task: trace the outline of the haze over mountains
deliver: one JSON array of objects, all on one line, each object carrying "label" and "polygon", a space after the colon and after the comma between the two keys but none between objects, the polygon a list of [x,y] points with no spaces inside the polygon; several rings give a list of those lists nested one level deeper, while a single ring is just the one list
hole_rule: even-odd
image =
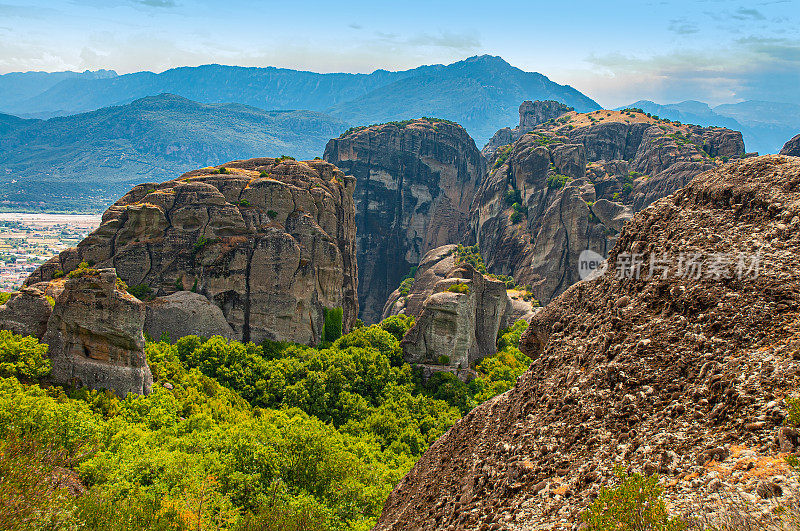
[{"label": "haze over mountains", "polygon": [[[250,68],[216,65],[176,68],[160,73],[146,72],[118,75],[114,71],[41,73],[13,73],[0,76],[0,130],[0,200],[5,208],[44,208],[100,210],[136,182],[160,180],[195,167],[263,155],[290,155],[300,158],[321,157],[326,141],[355,126],[428,116],[452,120],[464,126],[480,149],[497,130],[517,123],[519,104],[524,100],[556,100],[583,112],[601,109],[599,104],[571,86],[557,84],[540,73],[520,71],[499,57],[483,55],[446,65],[433,65],[395,72],[377,70],[369,74],[325,74],[276,68]],[[694,101],[665,105],[640,100],[630,105],[665,118],[706,126],[715,125],[743,131],[748,151],[777,152],[785,141],[800,131],[800,105],[752,102],[713,107]]]}]

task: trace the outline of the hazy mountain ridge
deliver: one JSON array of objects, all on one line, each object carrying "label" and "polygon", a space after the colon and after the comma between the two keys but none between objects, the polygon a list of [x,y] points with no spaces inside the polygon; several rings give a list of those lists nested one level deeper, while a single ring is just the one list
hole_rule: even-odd
[{"label": "hazy mountain ridge", "polygon": [[[204,105],[173,95],[166,94],[141,99],[127,105],[111,107],[92,112],[46,120],[22,120],[0,115],[0,159],[5,175],[0,194],[0,199],[30,201],[33,189],[37,195],[49,193],[49,183],[59,183],[60,193],[66,196],[87,186],[108,192],[99,194],[113,199],[135,184],[146,181],[160,181],[198,166],[209,166],[223,160],[243,159],[267,153],[273,155],[290,154],[299,158],[311,158],[321,153],[327,140],[348,127],[336,118],[312,111],[267,111],[237,104]],[[76,196],[72,208],[86,206]],[[63,202],[64,196],[52,200]]]},{"label": "hazy mountain ridge", "polygon": [[747,101],[735,104],[725,104],[712,107],[703,102],[690,100],[672,104],[660,104],[647,100],[641,100],[621,108],[638,108],[660,117],[703,126],[719,126],[741,131],[745,139],[747,150],[762,153],[778,153],[785,142],[800,131],[800,105],[784,103],[757,101]]}]

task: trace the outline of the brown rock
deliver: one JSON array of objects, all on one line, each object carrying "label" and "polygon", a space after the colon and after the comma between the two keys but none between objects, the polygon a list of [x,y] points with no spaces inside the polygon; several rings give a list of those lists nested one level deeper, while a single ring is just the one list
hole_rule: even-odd
[{"label": "brown rock", "polygon": [[44,336],[52,308],[42,291],[31,287],[22,287],[19,291],[12,294],[5,304],[0,306],[0,329],[7,330],[23,336],[33,336],[40,339]]}]

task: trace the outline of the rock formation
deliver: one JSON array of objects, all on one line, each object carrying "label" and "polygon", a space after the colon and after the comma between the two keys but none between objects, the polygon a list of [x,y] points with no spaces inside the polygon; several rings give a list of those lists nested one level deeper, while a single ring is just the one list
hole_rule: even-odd
[{"label": "rock formation", "polygon": [[791,156],[795,156],[800,157],[800,133],[787,142],[783,147],[780,152],[781,155]]},{"label": "rock formation", "polygon": [[139,394],[149,394],[153,382],[144,351],[145,342],[142,331],[145,315],[143,303],[125,291],[119,283],[114,268],[102,269],[87,269],[73,278],[68,278],[61,293],[56,300],[43,340],[49,347],[48,355],[52,362],[51,378],[54,384],[84,386],[93,389],[109,389],[122,396],[132,393]]},{"label": "rock formation", "polygon": [[0,329],[7,330],[23,336],[31,336],[41,339],[45,334],[52,307],[40,289],[29,287],[24,287],[12,294],[6,303],[0,306]]},{"label": "rock formation", "polygon": [[186,291],[180,291],[167,296],[158,297],[146,303],[146,314],[144,326],[144,332],[154,339],[159,339],[165,334],[173,341],[188,335],[194,335],[208,337],[218,335],[228,339],[234,339],[235,335],[220,308],[212,303],[202,295]]},{"label": "rock formation", "polygon": [[538,101],[525,101],[520,105],[519,112],[520,121],[518,126],[513,129],[507,127],[499,130],[495,134],[484,147],[481,152],[487,158],[491,157],[498,148],[514,142],[526,133],[532,131],[535,127],[557,118],[574,109],[561,103],[550,100]]},{"label": "rock formation", "polygon": [[468,230],[470,202],[484,172],[484,160],[473,141],[462,127],[451,122],[429,119],[422,119],[358,128],[330,141],[326,148],[324,158],[356,178],[357,184],[355,193],[359,279],[359,302],[364,322],[376,322],[389,295],[413,266],[417,264],[427,251],[444,244],[460,242]]},{"label": "rock formation", "polygon": [[[534,362],[513,389],[475,408],[435,442],[388,497],[376,530],[577,528],[580,514],[604,486],[612,484],[615,463],[623,463],[635,471],[662,475],[667,505],[673,514],[714,515],[720,501],[742,499],[757,516],[772,512],[774,495],[785,496],[797,486],[779,452],[798,452],[800,442],[782,426],[786,412],[785,397],[800,387],[800,283],[796,275],[800,238],[800,161],[791,157],[766,156],[729,163],[694,179],[686,188],[639,213],[624,228],[608,258],[612,265],[638,253],[644,266],[639,276],[624,267],[620,276],[613,266],[603,275],[574,285],[534,317],[519,346]],[[650,259],[664,259],[665,269],[648,278]],[[698,254],[699,271],[680,258]]]},{"label": "rock formation", "polygon": [[472,207],[471,234],[484,256],[488,270],[494,273],[513,276],[518,283],[530,285],[536,298],[545,303],[580,279],[578,261],[580,254],[587,249],[604,256],[613,245],[617,234],[634,212],[686,185],[693,177],[729,159],[745,155],[741,133],[719,128],[702,128],[655,119],[634,111],[598,111],[584,115],[570,111],[555,120],[541,124],[512,144],[497,149],[489,162],[490,168],[476,195]]},{"label": "rock formation", "polygon": [[238,340],[258,342],[266,338],[310,344],[320,341],[324,308],[343,307],[345,332],[349,330],[356,318],[358,306],[353,193],[356,181],[325,161],[298,162],[290,159],[263,158],[232,162],[218,168],[204,168],[160,184],[143,184],[134,188],[105,212],[100,227],[77,246],[62,253],[36,270],[25,283],[33,284],[75,269],[83,261],[102,267],[113,266],[128,286],[148,285],[157,297],[187,290],[197,291],[220,308]]}]

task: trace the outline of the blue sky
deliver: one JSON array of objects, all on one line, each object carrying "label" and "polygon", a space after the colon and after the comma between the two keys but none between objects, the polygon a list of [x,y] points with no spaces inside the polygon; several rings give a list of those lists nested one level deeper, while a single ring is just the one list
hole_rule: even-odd
[{"label": "blue sky", "polygon": [[251,66],[276,66],[317,71],[369,72],[377,68],[404,69],[424,64],[447,63],[478,54],[499,55],[523,70],[541,72],[557,82],[571,84],[608,108],[647,98],[662,103],[696,99],[716,104],[755,99],[800,103],[800,0],[656,2],[520,1],[427,0],[327,2],[312,0],[246,2],[239,0],[0,0],[0,73],[33,70],[76,70],[110,68],[122,73],[141,70],[159,71],[176,66],[218,63]]}]

